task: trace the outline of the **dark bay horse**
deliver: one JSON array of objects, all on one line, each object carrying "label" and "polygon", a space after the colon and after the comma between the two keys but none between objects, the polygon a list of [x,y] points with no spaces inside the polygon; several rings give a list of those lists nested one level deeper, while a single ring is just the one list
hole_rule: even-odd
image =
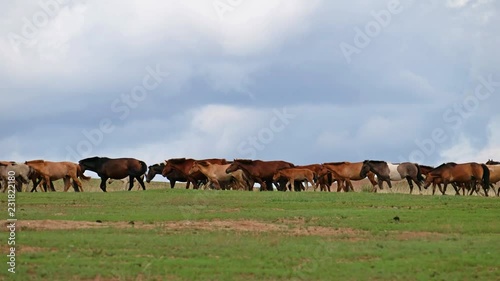
[{"label": "dark bay horse", "polygon": [[472,163],[457,164],[455,163],[444,163],[429,173],[428,174],[425,180],[425,189],[438,178],[444,185],[442,192],[442,195],[446,193],[447,185],[451,183],[455,190],[457,195],[459,195],[458,186],[464,187],[468,186],[472,188],[471,192],[475,191],[477,192],[476,186],[478,182],[482,185],[485,192],[485,196],[488,196],[490,172],[488,168],[485,164]]},{"label": "dark bay horse", "polygon": [[[267,191],[272,191],[273,176],[278,170],[286,168],[290,168],[294,167],[294,164],[284,161],[267,161],[257,160],[239,159],[235,159],[231,165],[226,169],[226,173],[230,173],[235,171],[239,169],[243,170],[248,177],[252,180],[260,184],[261,188],[259,189],[262,191],[269,190]],[[278,190],[282,190],[282,187],[278,185]]]},{"label": "dark bay horse", "polygon": [[368,172],[365,176],[361,176],[361,170],[363,166],[363,162],[353,162],[335,162],[325,163],[321,166],[323,167],[319,176],[323,176],[329,173],[331,173],[333,180],[337,180],[338,182],[337,192],[340,192],[343,188],[345,192],[348,192],[349,190],[354,191],[354,189],[351,181],[356,181],[368,178],[373,187],[373,191],[376,192],[376,187],[377,183],[375,180],[375,176],[372,172]]},{"label": "dark bay horse", "polygon": [[[191,183],[192,183],[194,189],[198,189],[200,182],[206,183],[208,180],[204,174],[199,171],[192,173],[190,171],[193,165],[196,160],[189,158],[173,158],[165,161],[165,165],[162,171],[162,175],[170,179],[173,179],[173,186],[171,180],[171,187],[175,186],[175,181],[187,181],[186,188],[188,190]],[[228,162],[224,159],[217,158],[208,159],[198,160],[199,161],[206,161],[213,164],[225,164]]]},{"label": "dark bay horse", "polygon": [[138,182],[145,191],[145,186],[141,176],[145,174],[147,170],[147,165],[142,161],[132,158],[119,158],[113,159],[105,157],[92,157],[78,161],[83,173],[86,169],[97,173],[101,180],[100,188],[106,193],[106,182],[109,178],[118,180],[129,176],[129,191],[133,188],[134,177]]},{"label": "dark bay horse", "polygon": [[409,185],[411,195],[413,188],[413,181],[418,187],[420,192],[422,192],[421,188],[424,181],[419,165],[414,163],[406,162],[395,164],[384,161],[365,160],[362,167],[361,171],[360,176],[366,176],[370,171],[376,175],[378,179],[380,189],[384,188],[383,187],[383,182],[386,181],[390,189],[392,185],[391,181],[398,181],[406,179]]}]

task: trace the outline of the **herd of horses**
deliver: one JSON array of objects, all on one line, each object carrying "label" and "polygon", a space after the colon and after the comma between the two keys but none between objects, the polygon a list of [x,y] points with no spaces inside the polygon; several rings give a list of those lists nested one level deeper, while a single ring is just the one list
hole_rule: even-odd
[{"label": "herd of horses", "polygon": [[171,188],[175,187],[176,182],[185,182],[187,190],[192,183],[194,189],[198,189],[202,186],[217,189],[253,190],[254,184],[260,184],[260,191],[271,191],[275,188],[280,191],[304,191],[310,186],[315,190],[330,191],[336,182],[336,191],[354,191],[352,181],[369,180],[373,192],[383,188],[384,182],[392,189],[392,182],[406,180],[412,194],[415,183],[420,192],[432,185],[432,194],[434,195],[437,187],[443,195],[450,184],[458,195],[463,195],[483,192],[486,197],[490,189],[500,197],[500,187],[496,192],[494,186],[500,179],[500,162],[489,160],[485,163],[445,163],[437,167],[433,167],[407,162],[397,164],[384,161],[367,160],[362,162],[335,162],[300,166],[286,161],[269,161],[242,159],[227,160],[218,158],[205,159],[175,158],[148,167],[145,162],[132,158],[120,158],[93,157],[80,160],[78,163],[68,162],[56,162],[41,160],[34,160],[21,163],[10,161],[0,161],[0,180],[4,193],[8,184],[14,184],[17,191],[22,191],[23,184],[33,183],[32,192],[40,185],[43,191],[55,191],[53,181],[63,179],[65,192],[72,186],[75,192],[83,191],[83,186],[80,180],[87,181],[91,178],[84,175],[87,170],[95,172],[101,178],[100,189],[106,193],[107,180],[120,179],[131,190],[136,180],[145,191],[144,176],[146,174],[146,183],[150,183],[157,174],[169,179]]}]

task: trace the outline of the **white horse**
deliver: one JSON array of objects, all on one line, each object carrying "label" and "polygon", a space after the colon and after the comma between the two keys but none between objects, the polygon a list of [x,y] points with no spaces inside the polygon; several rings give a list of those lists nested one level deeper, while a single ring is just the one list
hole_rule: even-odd
[{"label": "white horse", "polygon": [[28,185],[30,180],[30,176],[33,172],[33,169],[27,165],[23,163],[19,163],[7,161],[0,161],[0,181],[2,185],[2,192],[6,191],[8,186],[8,182],[9,176],[14,176],[16,189],[18,192],[22,191],[22,185],[24,184]]}]

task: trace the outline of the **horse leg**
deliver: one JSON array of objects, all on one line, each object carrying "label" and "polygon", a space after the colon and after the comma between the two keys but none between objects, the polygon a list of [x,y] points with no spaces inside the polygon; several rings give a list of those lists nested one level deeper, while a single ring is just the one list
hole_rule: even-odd
[{"label": "horse leg", "polygon": [[67,176],[63,178],[64,184],[64,192],[67,192],[71,184],[70,177]]},{"label": "horse leg", "polygon": [[128,178],[128,191],[131,191],[133,187],[134,181],[134,177],[131,175],[129,175]]},{"label": "horse leg", "polygon": [[[171,189],[173,189],[175,186],[176,180],[169,180]],[[188,189],[187,187],[186,189]],[[189,185],[189,182],[188,183]]]},{"label": "horse leg", "polygon": [[379,178],[378,181],[378,183],[380,190],[383,190],[383,180]]},{"label": "horse leg", "polygon": [[75,175],[73,176],[72,177],[73,183],[73,187],[75,192],[80,192],[80,189],[83,193],[83,189],[82,184],[78,178],[78,177],[79,176]]},{"label": "horse leg", "polygon": [[412,194],[413,186],[412,179],[409,177],[406,178],[410,189],[410,194]]},{"label": "horse leg", "polygon": [[106,182],[108,178],[104,177],[101,177],[101,182],[100,187],[103,192],[106,192]]},{"label": "horse leg", "polygon": [[146,190],[144,182],[140,175],[135,177],[137,178],[136,179],[144,191],[145,190]]}]

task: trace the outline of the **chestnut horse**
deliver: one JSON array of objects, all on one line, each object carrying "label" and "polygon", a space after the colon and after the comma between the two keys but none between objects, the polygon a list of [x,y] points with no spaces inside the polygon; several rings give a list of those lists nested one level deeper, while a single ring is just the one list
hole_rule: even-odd
[{"label": "chestnut horse", "polygon": [[334,180],[331,173],[327,173],[323,175],[320,175],[323,167],[321,164],[312,164],[308,165],[294,166],[297,168],[302,168],[311,170],[314,174],[315,178],[315,183],[320,187],[320,191],[331,191],[329,187],[333,184]]},{"label": "chestnut horse", "polygon": [[[273,177],[276,172],[281,169],[286,168],[290,168],[294,167],[294,164],[288,162],[282,161],[267,161],[255,160],[239,159],[235,159],[231,165],[226,169],[226,173],[230,173],[240,169],[244,171],[247,176],[252,180],[260,184],[260,191],[264,191],[267,190],[272,191]],[[282,189],[279,186],[278,189]]]},{"label": "chestnut horse", "polygon": [[500,181],[500,162],[497,162],[492,160],[488,160],[486,163],[486,165],[490,171],[490,186],[493,190],[494,193],[496,193],[497,196],[500,196],[500,188],[495,192],[494,185],[495,184]]},{"label": "chestnut horse", "polygon": [[[194,189],[198,189],[200,182],[206,183],[207,177],[200,172],[195,172],[191,174],[190,170],[192,166],[196,160],[189,158],[173,158],[165,161],[165,165],[162,171],[162,175],[170,179],[170,177],[174,178],[173,184],[175,185],[175,180],[182,181],[187,181],[186,188],[188,190],[191,183],[192,183]],[[210,159],[204,159],[199,161],[207,161],[214,164],[226,164],[227,162],[225,159],[214,158]],[[173,188],[172,181],[170,186]]]},{"label": "chestnut horse", "polygon": [[56,180],[63,179],[64,183],[64,190],[66,193],[71,184],[71,180],[73,180],[73,186],[76,192],[83,191],[83,188],[79,178],[86,181],[91,179],[86,176],[82,173],[84,172],[77,163],[70,162],[65,161],[61,162],[54,162],[42,160],[33,160],[31,161],[26,161],[25,163],[36,171],[40,176],[44,182],[44,184],[52,184],[51,182]]},{"label": "chestnut horse", "polygon": [[299,182],[305,181],[306,187],[308,186],[308,183],[311,183],[315,191],[317,189],[317,185],[314,180],[314,173],[310,169],[300,168],[284,168],[286,169],[281,169],[276,172],[273,177],[273,181],[277,181],[278,179],[283,178],[287,180],[287,183],[284,185],[285,189],[288,187],[291,192],[293,189],[292,183],[295,183],[295,181],[301,181]]},{"label": "chestnut horse", "polygon": [[321,166],[323,167],[319,176],[323,176],[331,172],[333,179],[338,181],[337,193],[342,189],[346,192],[350,191],[348,190],[354,191],[354,189],[351,181],[357,181],[362,180],[367,177],[372,185],[373,189],[373,193],[377,191],[376,187],[377,183],[375,180],[375,175],[371,172],[367,173],[364,177],[360,175],[361,169],[363,165],[363,162],[332,162],[328,163],[325,163]]},{"label": "chestnut horse", "polygon": [[368,172],[372,172],[377,176],[379,184],[379,188],[383,190],[383,182],[386,181],[390,189],[392,185],[391,181],[400,181],[406,179],[409,185],[411,195],[413,188],[413,182],[415,182],[419,188],[420,194],[422,191],[421,187],[424,181],[419,165],[414,163],[406,162],[395,164],[388,162],[382,161],[364,160],[360,175],[362,177],[366,176]]},{"label": "chestnut horse", "polygon": [[195,161],[190,169],[190,173],[200,172],[204,174],[208,179],[210,183],[214,185],[216,189],[228,189],[230,183],[234,183],[238,189],[249,190],[248,181],[243,171],[239,170],[231,173],[226,173],[226,169],[231,165],[229,164],[213,164],[207,161]]},{"label": "chestnut horse", "polygon": [[[148,171],[146,175],[146,183],[150,183],[155,176],[159,174],[160,175],[162,175],[162,171],[163,171],[165,167],[165,163],[157,163],[159,164],[155,164],[148,167]],[[169,180],[171,189],[175,187],[176,182],[188,182],[187,178],[183,177],[181,173],[179,171],[175,170],[171,170],[165,177]]]},{"label": "chestnut horse", "polygon": [[444,163],[429,173],[425,180],[425,188],[426,188],[437,179],[440,179],[444,185],[442,192],[442,195],[446,193],[447,184],[451,183],[455,190],[457,195],[460,195],[457,187],[459,185],[464,187],[469,186],[477,192],[476,186],[478,182],[482,185],[485,192],[485,196],[489,196],[488,195],[490,172],[488,168],[485,164],[471,163],[458,164],[450,162],[451,163]]},{"label": "chestnut horse", "polygon": [[141,177],[146,173],[147,169],[145,162],[132,158],[119,158],[113,159],[105,157],[91,157],[79,161],[79,164],[83,172],[89,170],[97,173],[101,180],[100,188],[106,193],[106,182],[109,178],[118,180],[129,176],[129,192],[133,186],[134,178],[136,179],[144,190],[146,189],[143,181]]}]

